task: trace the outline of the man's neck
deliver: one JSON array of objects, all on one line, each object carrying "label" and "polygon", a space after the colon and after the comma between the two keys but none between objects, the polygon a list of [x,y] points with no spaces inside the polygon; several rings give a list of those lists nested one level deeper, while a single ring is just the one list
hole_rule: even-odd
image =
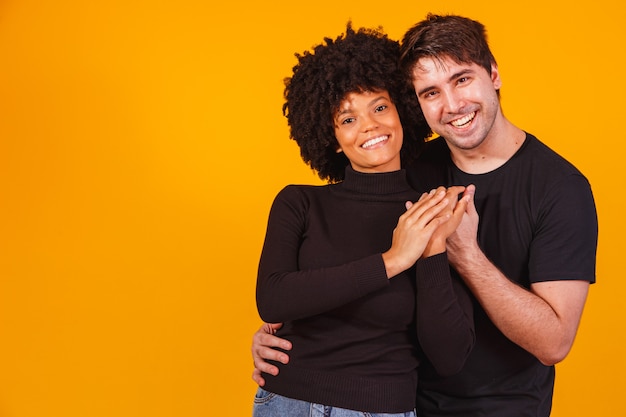
[{"label": "man's neck", "polygon": [[481,174],[493,171],[503,165],[517,152],[524,142],[526,135],[524,131],[515,126],[504,118],[501,125],[493,128],[487,138],[476,149],[461,149],[450,146],[452,160],[459,169],[470,174]]}]

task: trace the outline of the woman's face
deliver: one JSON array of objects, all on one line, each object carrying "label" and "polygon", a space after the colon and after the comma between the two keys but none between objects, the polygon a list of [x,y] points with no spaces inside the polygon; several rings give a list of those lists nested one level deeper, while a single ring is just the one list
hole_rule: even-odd
[{"label": "woman's face", "polygon": [[354,170],[367,173],[388,172],[399,170],[401,166],[400,152],[403,141],[403,132],[398,112],[386,90],[357,93],[349,93],[341,102],[337,111],[333,116],[335,136],[339,144],[338,152],[344,152]]}]

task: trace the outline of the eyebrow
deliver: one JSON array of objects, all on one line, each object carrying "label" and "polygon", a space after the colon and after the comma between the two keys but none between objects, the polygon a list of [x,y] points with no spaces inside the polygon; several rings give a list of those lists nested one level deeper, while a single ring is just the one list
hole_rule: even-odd
[{"label": "eyebrow", "polygon": [[[454,80],[460,78],[465,75],[474,73],[474,70],[470,68],[465,68],[455,73],[450,76],[449,77],[447,81],[449,82]],[[417,92],[418,96],[433,90],[437,87],[434,86],[429,86]]]},{"label": "eyebrow", "polygon": [[[388,99],[383,95],[381,95],[374,98],[369,102],[368,101],[367,105],[370,106],[374,104],[378,101]],[[348,113],[349,113],[353,110],[349,108],[350,109],[341,110],[337,111],[336,115],[335,115],[334,119],[336,119],[342,115]]]}]

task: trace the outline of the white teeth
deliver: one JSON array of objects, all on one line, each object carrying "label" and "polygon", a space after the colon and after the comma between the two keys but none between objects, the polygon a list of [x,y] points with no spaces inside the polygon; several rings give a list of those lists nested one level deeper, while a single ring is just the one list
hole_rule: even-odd
[{"label": "white teeth", "polygon": [[450,123],[456,127],[460,127],[466,124],[472,120],[475,116],[476,112],[473,112],[459,119],[456,119]]},{"label": "white teeth", "polygon": [[368,148],[376,144],[384,141],[388,139],[388,136],[386,135],[378,137],[377,137],[370,140],[366,142],[362,145],[362,148]]}]

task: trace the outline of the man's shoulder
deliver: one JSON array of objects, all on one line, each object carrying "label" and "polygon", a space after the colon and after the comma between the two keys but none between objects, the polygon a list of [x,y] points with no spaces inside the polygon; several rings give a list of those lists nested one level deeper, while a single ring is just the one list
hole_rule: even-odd
[{"label": "man's shoulder", "polygon": [[584,176],[573,164],[544,142],[540,140],[534,135],[527,133],[527,143],[525,147],[528,151],[520,153],[521,159],[529,159],[523,163],[528,168],[534,171],[543,172],[546,176],[547,174],[556,175],[577,175]]},{"label": "man's shoulder", "polygon": [[450,150],[445,140],[441,137],[438,137],[426,142],[424,147],[418,158],[408,167],[408,170],[421,170],[428,169],[428,167],[435,165],[439,166],[446,165],[450,160]]},{"label": "man's shoulder", "polygon": [[448,145],[443,137],[436,137],[426,142],[423,152],[420,154],[420,158],[431,158],[435,157],[444,158],[449,158],[450,152]]},{"label": "man's shoulder", "polygon": [[446,183],[448,169],[451,162],[450,155],[450,151],[445,141],[441,136],[427,141],[422,152],[418,158],[413,163],[406,167],[407,174],[407,178],[412,187],[419,192],[426,191],[430,189]]}]

